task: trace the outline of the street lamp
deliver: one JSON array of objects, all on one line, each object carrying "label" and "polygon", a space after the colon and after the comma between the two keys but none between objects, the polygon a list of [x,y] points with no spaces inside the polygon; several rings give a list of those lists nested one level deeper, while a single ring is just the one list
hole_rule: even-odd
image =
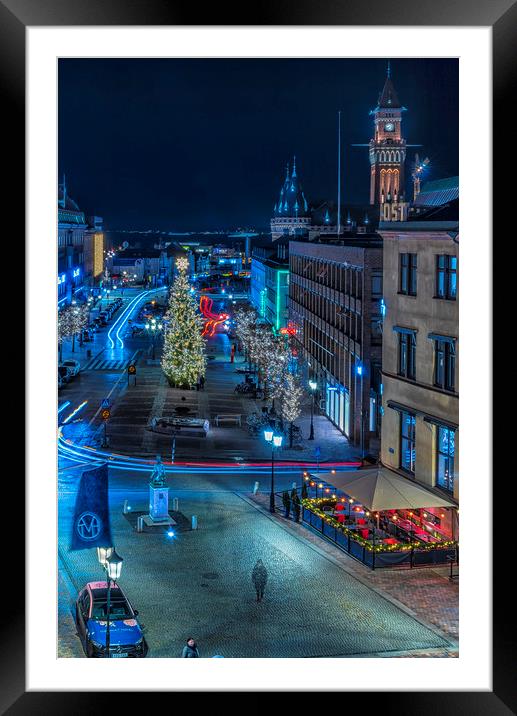
[{"label": "street lamp", "polygon": [[275,513],[274,484],[274,454],[275,448],[281,447],[283,439],[282,435],[275,435],[273,430],[268,428],[264,430],[264,437],[266,441],[270,444],[272,449],[271,470],[271,479],[270,502],[270,512]]},{"label": "street lamp", "polygon": [[309,380],[309,386],[311,390],[311,398],[312,396],[311,405],[311,416],[310,431],[309,440],[314,440],[314,423],[313,425],[314,412],[315,392],[317,388],[317,384],[315,381]]},{"label": "street lamp", "polygon": [[162,324],[157,324],[156,319],[152,318],[150,323],[146,323],[145,327],[148,333],[151,337],[152,343],[152,360],[155,360],[155,341],[157,333],[162,330]]},{"label": "street lamp", "polygon": [[115,583],[120,577],[123,559],[118,554],[113,547],[98,547],[97,549],[99,562],[106,571],[107,581],[106,632],[106,658],[110,658],[110,623],[111,601],[111,581]]}]

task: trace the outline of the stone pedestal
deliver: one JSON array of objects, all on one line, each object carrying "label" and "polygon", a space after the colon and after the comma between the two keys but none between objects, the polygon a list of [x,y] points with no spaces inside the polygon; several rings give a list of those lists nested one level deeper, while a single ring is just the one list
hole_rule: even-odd
[{"label": "stone pedestal", "polygon": [[172,521],[168,513],[168,507],[169,487],[154,487],[149,484],[149,516],[154,523],[170,524]]}]

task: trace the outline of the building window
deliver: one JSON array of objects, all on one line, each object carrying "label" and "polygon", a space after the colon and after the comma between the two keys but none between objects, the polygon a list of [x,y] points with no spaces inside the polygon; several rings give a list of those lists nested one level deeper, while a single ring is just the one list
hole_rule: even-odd
[{"label": "building window", "polygon": [[438,426],[437,433],[437,449],[436,472],[436,482],[437,486],[451,493],[454,491],[454,467],[455,445],[455,431],[442,426]]},{"label": "building window", "polygon": [[414,332],[399,332],[398,371],[398,375],[412,380],[416,380],[416,336]]},{"label": "building window", "polygon": [[436,255],[436,297],[449,300],[456,300],[457,290],[457,257],[449,255]]},{"label": "building window", "polygon": [[399,287],[399,293],[407,295],[416,296],[417,294],[417,254],[400,254]]},{"label": "building window", "polygon": [[455,391],[455,341],[438,339],[435,342],[435,359],[434,382],[434,386],[450,391]]},{"label": "building window", "polygon": [[401,412],[400,417],[401,422],[400,437],[400,467],[410,473],[415,474],[416,449],[415,434],[416,416],[406,412]]},{"label": "building window", "polygon": [[377,299],[382,297],[383,286],[382,281],[382,274],[372,274],[371,281],[371,290],[372,298]]}]

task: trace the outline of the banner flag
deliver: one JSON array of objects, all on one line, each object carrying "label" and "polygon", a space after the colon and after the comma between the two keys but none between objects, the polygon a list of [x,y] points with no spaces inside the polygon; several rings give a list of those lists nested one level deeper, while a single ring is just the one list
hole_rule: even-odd
[{"label": "banner flag", "polygon": [[108,498],[108,464],[104,463],[100,467],[85,471],[82,474],[76,500],[72,531],[71,550],[77,550],[100,546],[111,547],[112,542]]}]

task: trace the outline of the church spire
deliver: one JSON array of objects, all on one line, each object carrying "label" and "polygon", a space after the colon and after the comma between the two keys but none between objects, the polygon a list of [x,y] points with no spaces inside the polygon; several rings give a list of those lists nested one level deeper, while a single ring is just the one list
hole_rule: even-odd
[{"label": "church spire", "polygon": [[297,176],[296,171],[296,157],[294,154],[293,161],[293,165],[292,178],[294,178]]}]

